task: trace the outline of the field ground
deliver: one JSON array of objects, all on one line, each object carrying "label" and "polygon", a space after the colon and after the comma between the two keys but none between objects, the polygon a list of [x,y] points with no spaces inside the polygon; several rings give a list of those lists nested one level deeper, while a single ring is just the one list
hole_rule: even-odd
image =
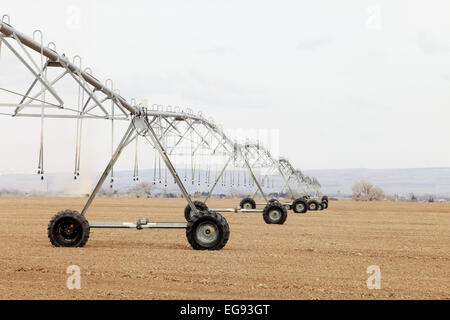
[{"label": "field ground", "polygon": [[[48,222],[53,215],[62,209],[80,209],[86,199],[72,198],[0,198],[0,299],[450,299],[450,204],[406,203],[373,203],[331,202],[329,210],[301,215],[290,213],[284,226],[264,224],[261,214],[225,214],[231,229],[231,236],[227,246],[219,252],[201,252],[192,250],[187,242],[184,230],[91,230],[91,236],[85,248],[55,248],[50,245],[46,232]],[[86,218],[93,222],[134,222],[141,216],[159,222],[184,222],[183,211],[186,201],[178,199],[97,199]],[[66,268],[71,265],[81,266],[82,290],[68,290]],[[371,265],[381,266],[382,290],[368,290],[366,268]],[[239,200],[211,200],[210,207],[235,207]]]}]

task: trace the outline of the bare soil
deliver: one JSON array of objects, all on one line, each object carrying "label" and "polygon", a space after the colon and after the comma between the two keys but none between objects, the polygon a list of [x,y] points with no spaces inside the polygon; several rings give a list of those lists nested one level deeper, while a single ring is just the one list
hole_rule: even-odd
[{"label": "bare soil", "polygon": [[[47,237],[47,225],[51,217],[62,209],[81,209],[86,199],[76,198],[0,198],[0,299],[450,299],[450,204],[426,203],[383,203],[331,202],[328,210],[301,215],[290,212],[285,225],[266,225],[260,213],[243,214],[231,213],[224,214],[230,224],[231,236],[227,246],[219,252],[201,252],[193,250],[187,242],[184,230],[122,230],[92,229],[90,238],[85,248],[53,248]],[[88,213],[88,220],[94,222],[134,222],[142,216],[157,222],[184,222],[185,200],[179,199],[97,199]],[[66,268],[72,264],[81,267],[82,285],[81,290],[68,290]],[[381,290],[369,290],[365,282],[370,275],[365,272],[370,264],[381,267]],[[239,200],[211,200],[209,207],[234,207],[239,204]]]}]

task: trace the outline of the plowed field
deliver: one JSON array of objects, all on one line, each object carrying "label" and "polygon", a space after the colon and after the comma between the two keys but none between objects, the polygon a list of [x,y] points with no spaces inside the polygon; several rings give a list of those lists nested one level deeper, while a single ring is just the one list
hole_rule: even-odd
[{"label": "plowed field", "polygon": [[[92,229],[90,238],[85,248],[55,248],[50,245],[46,232],[48,222],[52,216],[62,209],[80,210],[86,199],[76,198],[0,198],[0,299],[407,299],[450,299],[450,204],[426,203],[364,203],[332,201],[328,210],[301,215],[290,212],[285,225],[266,225],[259,213],[244,214],[226,213],[231,232],[230,240],[223,250],[216,252],[201,252],[192,250],[186,239],[184,230],[126,230]],[[179,199],[97,199],[86,216],[90,222],[134,222],[141,217],[146,217],[155,222],[184,222],[185,200]],[[81,268],[81,290],[68,290],[66,268],[75,264]],[[381,271],[381,290],[369,290],[365,282],[370,275],[365,272],[370,265],[379,266]],[[235,207],[240,200],[210,200],[209,207]]]}]

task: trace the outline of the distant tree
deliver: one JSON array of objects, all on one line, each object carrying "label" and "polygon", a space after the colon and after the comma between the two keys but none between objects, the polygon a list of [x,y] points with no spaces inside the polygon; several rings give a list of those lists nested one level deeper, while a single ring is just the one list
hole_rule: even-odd
[{"label": "distant tree", "polygon": [[167,198],[177,198],[177,195],[174,193],[166,193],[165,196]]},{"label": "distant tree", "polygon": [[117,195],[117,191],[114,190],[110,188],[103,188],[99,190],[98,195],[100,197],[104,198],[108,198],[115,197]]},{"label": "distant tree", "polygon": [[381,188],[377,187],[376,187],[370,182],[365,181],[361,181],[356,183],[355,183],[352,189],[353,191],[353,197],[352,195],[353,200],[358,201],[381,201],[384,197],[385,196],[384,192]]},{"label": "distant tree", "polygon": [[371,189],[369,195],[369,201],[380,201],[384,199],[385,195],[384,191],[379,187],[375,187]]},{"label": "distant tree", "polygon": [[17,191],[19,190],[9,189],[3,189],[1,190],[0,191],[0,196],[19,196],[23,195],[23,192]]},{"label": "distant tree", "polygon": [[193,197],[196,198],[202,198],[202,193],[197,191],[197,192],[194,193]]},{"label": "distant tree", "polygon": [[373,184],[369,182],[365,181],[361,181],[356,183],[355,183],[352,189],[353,193],[353,200],[358,201],[368,201],[369,193],[372,188],[373,188]]},{"label": "distant tree", "polygon": [[151,196],[152,190],[153,189],[152,184],[151,184],[147,182],[141,182],[132,187],[128,190],[128,194],[136,197],[139,198],[144,197],[142,198],[147,198]]},{"label": "distant tree", "polygon": [[232,198],[241,198],[245,196],[244,194],[237,189],[235,188],[231,188],[229,191],[229,197]]}]

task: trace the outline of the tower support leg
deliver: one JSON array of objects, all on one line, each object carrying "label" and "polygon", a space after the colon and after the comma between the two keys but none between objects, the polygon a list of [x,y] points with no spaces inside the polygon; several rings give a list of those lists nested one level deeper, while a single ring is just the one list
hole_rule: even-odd
[{"label": "tower support leg", "polygon": [[123,137],[121,141],[113,155],[109,163],[105,169],[96,186],[92,192],[90,196],[81,213],[83,215],[85,215],[95,197],[102,186],[105,180],[109,174],[112,168],[120,156],[125,147],[128,145],[135,130],[133,124],[131,123]]}]

